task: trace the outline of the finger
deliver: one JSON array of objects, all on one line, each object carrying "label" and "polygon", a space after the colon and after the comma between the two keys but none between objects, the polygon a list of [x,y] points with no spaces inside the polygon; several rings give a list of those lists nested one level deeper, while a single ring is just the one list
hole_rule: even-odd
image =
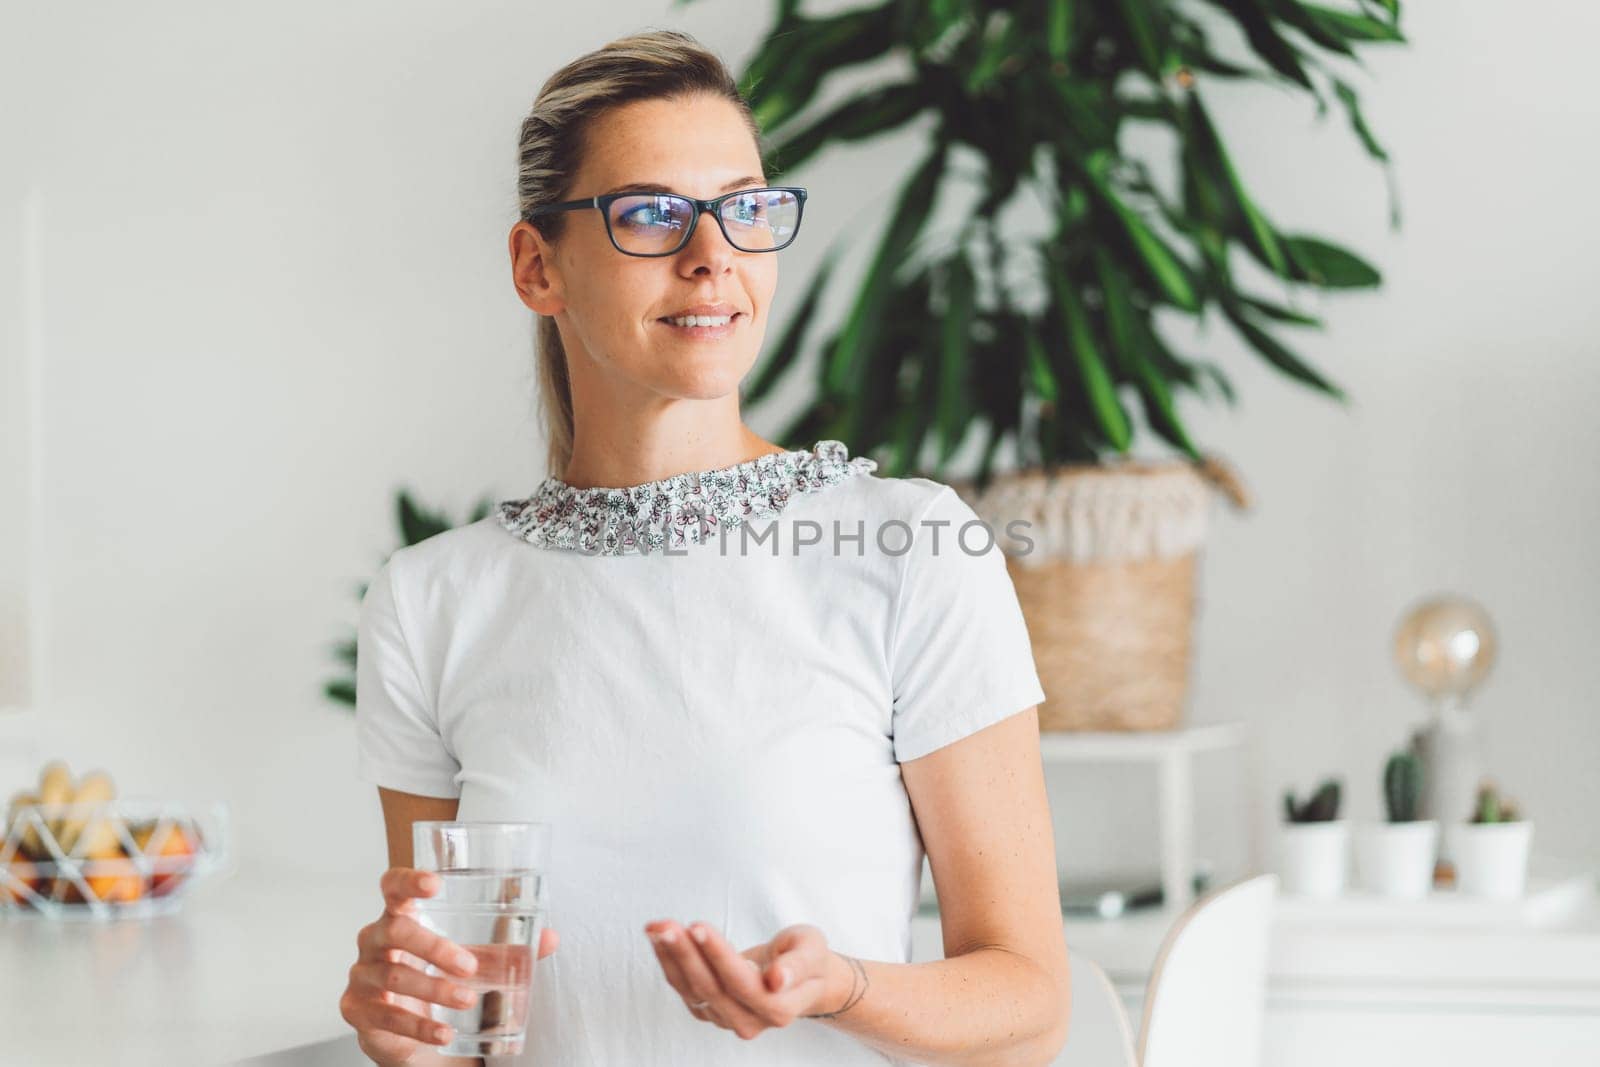
[{"label": "finger", "polygon": [[379,961],[359,964],[352,968],[352,979],[368,989],[384,991],[458,1009],[469,1007],[477,1001],[477,994],[465,986],[443,977],[430,976],[410,965],[400,962]]},{"label": "finger", "polygon": [[353,1013],[357,1019],[357,1030],[387,1032],[431,1044],[442,1045],[448,1043],[452,1035],[451,1027],[397,1005],[375,1000],[363,1000]]},{"label": "finger", "polygon": [[790,992],[805,981],[813,979],[820,980],[821,976],[816,974],[810,956],[803,950],[796,950],[776,955],[760,975],[765,989],[774,994]]},{"label": "finger", "polygon": [[421,1041],[426,1041],[427,1045],[448,1045],[453,1034],[450,1025],[393,1005],[373,1005],[373,1029],[384,1030]]},{"label": "finger", "polygon": [[678,954],[672,950],[683,938],[680,928],[674,929],[672,923],[660,922],[647,925],[646,930],[663,972],[672,988],[690,1004],[706,998],[697,996],[689,986],[678,960]]},{"label": "finger", "polygon": [[385,900],[386,912],[398,914],[409,914],[414,908],[412,901],[418,897],[430,897],[439,891],[440,883],[437,873],[406,867],[390,867],[380,878],[380,889]]},{"label": "finger", "polygon": [[555,929],[547,927],[542,930],[536,958],[540,960],[555,952],[559,945],[559,935]]},{"label": "finger", "polygon": [[[763,1029],[772,1024],[753,1010],[745,995],[738,993],[726,979],[731,975],[743,984],[743,989],[748,991],[752,984],[756,984],[754,971],[737,953],[733,954],[734,964],[725,967],[729,975],[723,974],[723,968],[715,967],[706,955],[703,946],[684,936],[679,961],[691,988],[698,991],[694,999],[710,1001],[718,1014],[743,1038],[749,1028]],[[694,923],[690,929],[709,930],[708,924]],[[708,932],[707,945],[712,940]]]},{"label": "finger", "polygon": [[781,930],[767,945],[768,953],[762,959],[764,966],[762,976],[765,987],[770,990],[786,992],[797,987],[804,987],[800,1011],[804,1008],[820,986],[826,984],[829,960],[826,939],[820,930],[808,924],[798,924]]},{"label": "finger", "polygon": [[464,976],[472,975],[477,969],[477,957],[452,941],[428,929],[409,915],[387,915],[372,925],[371,947],[381,954],[391,949],[400,949],[411,953],[423,961],[445,971]]},{"label": "finger", "polygon": [[785,1025],[793,1013],[784,1001],[793,1001],[793,997],[783,997],[768,990],[762,980],[758,964],[741,954],[716,930],[707,924],[697,923],[690,927],[691,935],[704,935],[696,940],[702,956],[726,994],[738,1003],[741,1008],[767,1025]]}]

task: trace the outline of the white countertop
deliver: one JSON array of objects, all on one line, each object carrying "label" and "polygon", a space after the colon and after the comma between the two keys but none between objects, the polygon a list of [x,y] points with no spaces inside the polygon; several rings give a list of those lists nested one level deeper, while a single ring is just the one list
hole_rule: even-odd
[{"label": "white countertop", "polygon": [[36,916],[0,918],[0,1018],[5,1034],[0,1061],[25,1067],[61,1064],[188,1065],[215,1064],[354,1033],[339,1015],[338,1001],[356,957],[356,933],[381,913],[380,872],[333,874],[279,869],[269,873],[245,865],[194,885],[179,914],[142,920],[53,922]]}]

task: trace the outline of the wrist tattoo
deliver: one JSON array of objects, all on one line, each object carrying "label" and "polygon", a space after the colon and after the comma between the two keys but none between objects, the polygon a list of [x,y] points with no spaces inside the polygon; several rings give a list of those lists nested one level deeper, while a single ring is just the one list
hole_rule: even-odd
[{"label": "wrist tattoo", "polygon": [[805,1018],[830,1019],[842,1015],[862,999],[869,984],[865,969],[860,960],[841,953],[835,953],[848,963],[852,972],[852,984],[851,991],[843,1006],[833,1012],[821,1013],[804,1016]]}]

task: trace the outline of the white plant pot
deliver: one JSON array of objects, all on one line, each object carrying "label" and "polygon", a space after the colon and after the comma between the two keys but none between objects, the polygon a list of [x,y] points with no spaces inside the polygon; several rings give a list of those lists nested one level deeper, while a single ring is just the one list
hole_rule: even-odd
[{"label": "white plant pot", "polygon": [[1405,898],[1423,898],[1431,891],[1439,840],[1439,823],[1433,819],[1399,823],[1372,823],[1361,826],[1357,835],[1356,864],[1361,887],[1385,896]]},{"label": "white plant pot", "polygon": [[1522,895],[1525,888],[1533,828],[1531,820],[1487,824],[1459,823],[1449,826],[1447,833],[1459,891],[1467,895],[1498,898],[1514,898]]},{"label": "white plant pot", "polygon": [[1279,871],[1282,889],[1285,894],[1314,897],[1337,897],[1346,888],[1350,846],[1350,828],[1347,821],[1334,821],[1280,824],[1279,845]]}]

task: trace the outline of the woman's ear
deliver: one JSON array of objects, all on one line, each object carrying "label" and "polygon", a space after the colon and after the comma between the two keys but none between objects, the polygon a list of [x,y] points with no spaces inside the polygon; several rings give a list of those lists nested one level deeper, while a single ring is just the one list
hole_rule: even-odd
[{"label": "woman's ear", "polygon": [[513,271],[513,282],[520,299],[528,308],[542,315],[553,316],[565,308],[561,282],[554,264],[554,248],[535,227],[525,220],[519,220],[510,231],[508,242]]}]

